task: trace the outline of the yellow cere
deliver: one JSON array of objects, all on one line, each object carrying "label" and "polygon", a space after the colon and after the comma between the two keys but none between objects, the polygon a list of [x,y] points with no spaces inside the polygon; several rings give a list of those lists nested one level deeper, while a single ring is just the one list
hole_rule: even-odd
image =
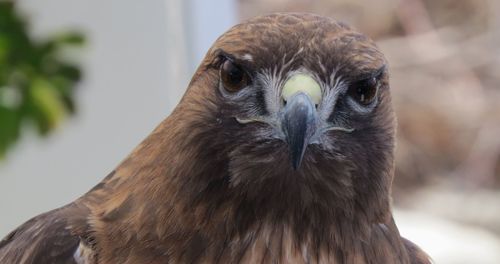
[{"label": "yellow cere", "polygon": [[289,78],[286,82],[283,88],[282,93],[282,98],[286,101],[293,95],[299,92],[303,92],[309,96],[314,104],[318,105],[320,103],[322,96],[320,85],[309,75],[301,73],[293,75],[290,79]]}]

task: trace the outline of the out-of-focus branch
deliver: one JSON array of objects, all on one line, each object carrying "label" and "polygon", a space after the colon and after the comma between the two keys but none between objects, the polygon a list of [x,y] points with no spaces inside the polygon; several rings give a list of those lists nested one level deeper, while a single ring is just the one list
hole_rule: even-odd
[{"label": "out-of-focus branch", "polygon": [[0,1],[0,157],[1,159],[20,137],[27,123],[34,124],[40,135],[46,135],[58,126],[67,114],[73,113],[75,109],[73,98],[76,83],[81,79],[81,72],[78,66],[64,59],[63,52],[69,46],[81,45],[84,41],[83,35],[74,32],[58,35],[45,40],[35,40],[29,34],[25,18],[19,15],[14,2],[8,1]]}]

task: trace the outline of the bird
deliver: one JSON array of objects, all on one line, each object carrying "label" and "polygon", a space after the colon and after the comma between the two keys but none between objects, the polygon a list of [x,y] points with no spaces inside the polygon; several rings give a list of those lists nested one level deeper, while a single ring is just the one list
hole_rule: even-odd
[{"label": "bird", "polygon": [[80,264],[125,263],[404,263],[418,264],[431,263],[429,256],[416,245],[400,235],[392,214],[391,186],[394,175],[394,159],[396,118],[391,102],[388,62],[373,40],[347,25],[332,18],[308,13],[275,13],[252,18],[234,26],[216,40],[195,72],[179,104],[114,170],[92,189],[71,203],[33,218],[10,233],[0,243],[0,263],[76,263]]}]

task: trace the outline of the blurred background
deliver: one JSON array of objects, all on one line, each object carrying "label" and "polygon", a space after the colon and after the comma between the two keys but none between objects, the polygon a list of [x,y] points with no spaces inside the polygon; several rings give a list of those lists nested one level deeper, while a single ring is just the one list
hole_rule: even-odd
[{"label": "blurred background", "polygon": [[197,65],[213,41],[233,24],[253,16],[279,11],[312,12],[333,17],[348,23],[372,37],[386,55],[390,64],[393,99],[398,119],[396,174],[393,190],[396,220],[403,235],[417,243],[439,263],[500,263],[500,70],[500,2],[496,0],[257,0],[230,0],[208,1],[198,0],[128,1],[21,0],[10,2],[0,0],[0,237],[34,215],[66,204],[85,192],[111,171],[176,105]]}]

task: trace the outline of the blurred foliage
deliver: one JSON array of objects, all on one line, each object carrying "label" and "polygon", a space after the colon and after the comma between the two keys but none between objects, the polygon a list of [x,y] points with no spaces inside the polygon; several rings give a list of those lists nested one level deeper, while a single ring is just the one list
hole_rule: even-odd
[{"label": "blurred foliage", "polygon": [[7,152],[20,137],[22,130],[26,128],[27,123],[34,124],[40,135],[46,135],[59,125],[66,115],[74,113],[74,94],[76,82],[80,80],[81,74],[79,67],[63,60],[62,52],[66,47],[75,46],[81,46],[84,42],[84,38],[81,34],[74,32],[60,34],[43,41],[34,40],[28,33],[25,19],[17,13],[13,2],[7,1],[0,1],[0,159],[4,157]]}]

